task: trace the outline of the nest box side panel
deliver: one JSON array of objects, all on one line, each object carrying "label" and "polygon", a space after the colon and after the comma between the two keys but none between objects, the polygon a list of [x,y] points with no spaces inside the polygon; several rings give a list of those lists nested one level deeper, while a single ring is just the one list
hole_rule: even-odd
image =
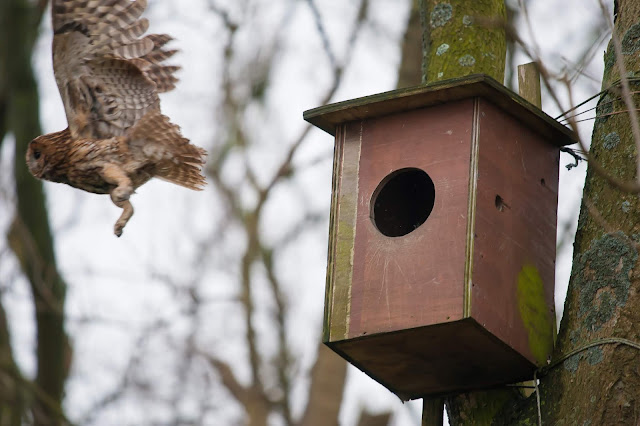
[{"label": "nest box side panel", "polygon": [[339,340],[347,338],[349,327],[349,316],[351,296],[351,286],[353,270],[353,253],[355,237],[358,187],[358,174],[360,162],[361,132],[361,125],[358,121],[339,125],[336,132],[336,141],[334,151],[334,159],[329,243],[327,273],[327,286],[325,294],[325,315],[323,327],[323,338],[325,342]]},{"label": "nest box side panel", "polygon": [[554,289],[559,148],[486,100],[479,99],[478,173],[474,239],[472,279],[471,316],[490,332],[535,364],[543,365],[552,351],[556,322],[554,303]]},{"label": "nest box side panel", "polygon": [[[356,230],[349,328],[349,338],[457,320],[462,319],[464,312],[464,280],[471,140],[472,134],[473,100],[469,99],[363,121],[358,188]],[[424,171],[431,181],[435,192],[430,213],[424,222],[402,236],[386,236],[379,229],[380,221],[387,211],[375,213],[372,207],[374,193],[386,182],[391,186],[392,179],[407,170]],[[402,193],[421,185],[407,181],[393,190]],[[414,206],[409,203],[406,208],[421,208],[418,203]]]}]

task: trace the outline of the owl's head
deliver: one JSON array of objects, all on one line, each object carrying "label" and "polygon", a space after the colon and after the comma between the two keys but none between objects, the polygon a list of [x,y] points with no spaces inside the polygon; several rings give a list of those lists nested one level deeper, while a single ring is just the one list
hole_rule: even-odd
[{"label": "owl's head", "polygon": [[65,142],[70,140],[68,128],[63,131],[39,136],[30,142],[26,153],[26,162],[30,172],[35,178],[57,181],[55,170],[59,162],[59,158],[65,149],[66,145]]},{"label": "owl's head", "polygon": [[44,179],[44,175],[47,170],[47,163],[46,161],[47,157],[46,153],[48,146],[45,139],[46,135],[44,135],[36,138],[29,143],[28,149],[26,155],[26,160],[30,173],[37,178]]}]

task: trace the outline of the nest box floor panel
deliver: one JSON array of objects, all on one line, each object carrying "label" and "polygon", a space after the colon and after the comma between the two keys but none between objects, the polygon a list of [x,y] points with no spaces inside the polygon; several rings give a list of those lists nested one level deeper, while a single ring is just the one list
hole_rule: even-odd
[{"label": "nest box floor panel", "polygon": [[424,327],[330,343],[329,346],[361,370],[404,400],[493,387],[504,384],[531,379],[535,366],[515,351],[488,333],[471,318],[435,326]]}]

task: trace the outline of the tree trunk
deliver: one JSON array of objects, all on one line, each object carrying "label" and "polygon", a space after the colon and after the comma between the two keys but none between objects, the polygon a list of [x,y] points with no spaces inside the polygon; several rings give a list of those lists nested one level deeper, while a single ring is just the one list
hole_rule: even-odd
[{"label": "tree trunk", "polygon": [[38,96],[37,87],[31,65],[31,55],[38,32],[39,24],[46,2],[41,1],[35,5],[26,0],[4,0],[0,7],[0,65],[0,105],[2,138],[8,133],[12,133],[16,142],[14,169],[17,201],[16,214],[8,236],[9,245],[19,260],[23,271],[30,282],[35,309],[37,333],[37,375],[33,386],[18,380],[19,374],[16,369],[14,376],[15,386],[29,388],[32,400],[31,410],[35,424],[49,425],[62,424],[64,420],[61,403],[70,360],[70,349],[64,329],[64,300],[66,287],[57,270],[52,237],[49,225],[42,184],[30,175],[26,166],[24,155],[29,141],[40,134]]},{"label": "tree trunk", "polygon": [[[638,154],[631,129],[630,115],[626,113],[604,116],[610,112],[627,110],[618,86],[606,92],[600,98],[592,138],[591,153],[574,247],[573,267],[554,359],[575,349],[600,339],[615,337],[640,342],[640,272],[637,267],[640,224],[640,204],[637,194],[629,193],[616,188],[595,171],[590,162],[596,161],[610,174],[627,182],[636,179],[636,163]],[[541,391],[542,405],[542,419],[545,424],[640,424],[640,352],[625,344],[598,344],[566,360],[542,379]],[[640,31],[640,5],[637,1],[619,0],[614,32],[622,43],[622,56],[626,70],[636,71],[640,68],[638,35]],[[602,88],[607,88],[621,77],[613,40],[609,44],[604,57],[605,66]],[[632,94],[640,89],[638,82],[630,82]],[[636,105],[639,97],[634,96]]]},{"label": "tree trunk", "polygon": [[420,10],[420,0],[413,0],[409,18],[403,39],[401,49],[401,60],[398,72],[398,79],[396,88],[402,88],[421,84],[422,80],[422,47],[423,33],[421,25]]},{"label": "tree trunk", "polygon": [[[629,109],[621,97],[620,84],[615,84],[614,88],[605,92],[600,99],[592,139],[591,152],[574,250],[574,263],[561,326],[551,366],[540,373],[540,407],[534,394],[528,398],[508,389],[467,393],[446,400],[451,425],[526,424],[584,425],[589,424],[640,424],[640,352],[625,342],[640,342],[640,273],[637,268],[640,237],[640,202],[637,195],[617,188],[595,170],[595,161],[614,177],[629,182],[636,180],[636,161],[638,154],[632,132],[629,114],[609,114]],[[461,33],[460,14],[470,16],[473,12],[458,12],[459,3],[465,3],[479,15],[479,10],[491,10],[503,17],[503,2],[462,2],[440,3],[424,0],[422,14],[426,43],[423,75],[427,81],[456,77],[474,72],[484,72],[502,82],[504,66],[503,40],[496,40],[487,49],[480,34]],[[640,3],[629,0],[618,0],[615,32],[621,42],[624,65],[634,78],[639,67]],[[604,88],[611,87],[621,76],[612,40],[605,54]],[[463,54],[476,58],[490,58],[498,63],[498,67],[475,60],[473,72],[457,61]],[[455,49],[446,41],[456,34],[463,38]],[[631,81],[631,93],[640,91],[640,84]],[[577,349],[581,351],[566,359],[565,355]],[[492,3],[495,9],[487,9],[485,3]]]},{"label": "tree trunk", "polygon": [[486,74],[503,83],[506,55],[506,40],[502,24],[506,18],[506,8],[503,0],[452,0],[445,2],[438,0],[420,0],[422,25],[424,29],[423,36],[423,81],[428,83],[478,73]]},{"label": "tree trunk", "polygon": [[311,383],[308,402],[302,421],[300,423],[301,426],[324,426],[339,425],[338,418],[342,402],[347,370],[347,362],[322,343],[318,345],[317,359],[311,374]]},{"label": "tree trunk", "polygon": [[0,425],[21,426],[26,404],[23,389],[20,387],[22,379],[14,360],[10,342],[10,337],[6,315],[2,304],[0,303],[0,388]]}]

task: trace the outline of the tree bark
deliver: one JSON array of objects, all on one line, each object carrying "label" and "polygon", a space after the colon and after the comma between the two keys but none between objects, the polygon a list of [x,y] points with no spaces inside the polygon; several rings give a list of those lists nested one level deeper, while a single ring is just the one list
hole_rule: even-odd
[{"label": "tree bark", "polygon": [[[609,113],[627,110],[618,85],[615,88],[607,91],[600,98],[591,142],[590,157],[574,249],[573,267],[554,358],[599,339],[615,337],[640,342],[640,271],[638,267],[638,243],[640,239],[640,202],[637,195],[616,188],[594,170],[592,162],[598,162],[610,174],[626,181],[633,181],[636,177],[636,163],[638,154],[631,129],[630,114],[624,113],[605,116]],[[541,380],[542,419],[545,424],[638,424],[640,417],[640,352],[626,345],[613,343],[597,345],[566,360]],[[640,32],[640,5],[637,1],[619,0],[614,31],[621,43],[623,60],[626,70],[637,72],[640,67],[638,36]],[[620,78],[620,69],[612,38],[604,55],[605,67],[602,86],[605,90]],[[640,84],[629,81],[632,93],[640,90]],[[632,98],[638,105],[638,95]]]},{"label": "tree bark", "polygon": [[[590,424],[638,424],[640,417],[640,352],[626,342],[640,342],[640,270],[638,266],[638,245],[640,241],[640,201],[637,195],[617,188],[595,170],[595,161],[614,177],[629,182],[636,180],[638,151],[632,133],[629,113],[618,113],[628,110],[620,92],[620,69],[612,39],[605,54],[604,89],[612,87],[601,95],[592,137],[591,152],[574,250],[573,269],[560,330],[551,366],[540,374],[540,406],[535,393],[527,399],[515,391],[508,389],[467,393],[446,400],[451,425],[520,424],[534,424],[538,423],[559,425]],[[422,20],[425,27],[424,78],[428,81],[457,77],[472,73],[455,60],[462,54],[499,61],[498,67],[476,61],[474,72],[485,72],[502,82],[504,65],[499,59],[504,57],[503,40],[496,41],[488,52],[481,35],[461,32],[455,25],[461,14],[457,8],[463,3],[476,10],[489,6],[483,3],[494,3],[494,12],[501,16],[502,2],[465,2],[437,3],[430,0],[423,0]],[[640,67],[640,25],[637,18],[640,14],[640,3],[629,0],[619,0],[616,5],[617,15],[614,32],[619,37],[624,67],[635,78]],[[454,50],[448,42],[455,34],[464,39]],[[640,83],[629,81],[631,93],[640,91]],[[565,359],[565,355],[577,349],[578,353]]]},{"label": "tree bark", "polygon": [[64,419],[61,403],[70,360],[70,349],[64,329],[64,302],[66,285],[57,270],[52,237],[49,224],[42,184],[30,175],[26,166],[24,155],[29,141],[40,134],[38,93],[31,62],[32,51],[38,32],[39,24],[46,2],[41,1],[34,5],[26,0],[8,0],[0,3],[0,65],[0,112],[4,113],[0,121],[0,131],[13,134],[16,143],[14,169],[17,205],[15,218],[7,237],[11,248],[20,262],[23,271],[30,283],[34,302],[37,333],[37,374],[31,396],[33,402],[31,409],[35,424],[49,425],[62,424]]},{"label": "tree bark", "polygon": [[401,60],[398,72],[398,79],[396,88],[401,88],[418,85],[422,83],[422,72],[421,68],[422,54],[422,44],[423,34],[420,17],[420,0],[413,0],[408,22],[401,46]]},{"label": "tree bark", "polygon": [[503,83],[506,57],[506,41],[503,24],[506,18],[506,8],[503,0],[451,0],[447,1],[437,0],[421,0],[421,18],[423,29],[423,81],[428,83],[478,73],[486,74]]},{"label": "tree bark", "polygon": [[347,362],[322,343],[318,346],[317,359],[311,373],[311,384],[307,406],[300,425],[303,426],[324,426],[339,425],[338,418],[343,397],[344,387],[346,379],[347,366]]},{"label": "tree bark", "polygon": [[20,373],[13,357],[12,349],[10,343],[10,337],[6,315],[2,305],[0,302],[0,424],[10,426],[20,426],[22,422],[22,417],[25,411],[26,402],[24,397],[24,393],[20,386]]}]

